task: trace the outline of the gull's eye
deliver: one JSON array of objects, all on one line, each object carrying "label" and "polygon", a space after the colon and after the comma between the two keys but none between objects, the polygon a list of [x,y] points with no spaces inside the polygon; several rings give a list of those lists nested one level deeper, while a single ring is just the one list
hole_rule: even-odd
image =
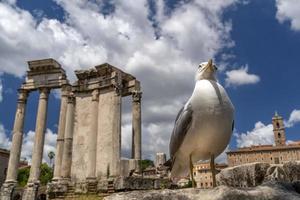
[{"label": "gull's eye", "polygon": [[202,67],[201,63],[198,67],[198,69],[201,69]]}]

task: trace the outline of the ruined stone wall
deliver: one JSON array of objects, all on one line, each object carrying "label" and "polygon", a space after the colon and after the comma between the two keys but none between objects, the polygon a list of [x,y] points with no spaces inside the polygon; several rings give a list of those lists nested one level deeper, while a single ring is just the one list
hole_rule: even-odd
[{"label": "ruined stone wall", "polygon": [[91,94],[80,93],[76,95],[75,117],[74,124],[73,144],[72,155],[72,161],[71,176],[73,180],[80,181],[85,181],[86,177],[88,157],[88,137],[90,130],[91,122],[92,118],[90,110],[92,99]]},{"label": "ruined stone wall", "polygon": [[6,175],[8,164],[9,154],[5,154],[0,152],[0,186],[4,183]]},{"label": "ruined stone wall", "polygon": [[96,172],[97,177],[107,177],[108,174],[114,176],[119,175],[119,163],[121,151],[121,97],[114,91],[109,92],[103,93],[100,92],[99,100],[98,121],[97,149]]}]

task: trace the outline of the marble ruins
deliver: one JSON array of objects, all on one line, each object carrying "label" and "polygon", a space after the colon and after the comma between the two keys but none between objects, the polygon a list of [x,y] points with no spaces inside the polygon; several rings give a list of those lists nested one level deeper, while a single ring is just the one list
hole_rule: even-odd
[{"label": "marble ruins", "polygon": [[[39,90],[39,100],[36,121],[35,136],[29,180],[21,199],[28,200],[35,199],[39,188],[40,167],[42,160],[46,126],[48,97],[51,89],[61,89],[61,103],[59,119],[54,176],[53,180],[47,187],[48,198],[54,198],[67,192],[71,188],[78,192],[96,192],[102,188],[107,189],[115,177],[128,176],[133,173],[140,174],[141,146],[141,93],[140,83],[135,77],[107,63],[98,65],[91,69],[75,71],[77,80],[74,84],[70,84],[65,72],[59,63],[53,59],[28,61],[29,68],[25,82],[20,86],[14,125],[11,150],[6,179],[1,189],[1,200],[9,200],[13,198],[13,191],[17,184],[17,169],[20,158],[27,98],[32,91]],[[122,97],[132,95],[132,157],[128,160],[121,160],[121,109]]]}]

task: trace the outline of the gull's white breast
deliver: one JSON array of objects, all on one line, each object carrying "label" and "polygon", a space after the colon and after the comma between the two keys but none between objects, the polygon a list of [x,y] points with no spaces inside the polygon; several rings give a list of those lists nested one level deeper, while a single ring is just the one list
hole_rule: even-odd
[{"label": "gull's white breast", "polygon": [[192,95],[186,105],[191,104],[193,112],[191,127],[189,129],[179,150],[176,154],[176,165],[182,165],[180,166],[173,166],[178,169],[178,173],[184,175],[179,171],[186,169],[181,172],[187,172],[189,161],[189,155],[192,154],[193,162],[209,159],[211,154],[217,156],[222,153],[228,144],[232,133],[232,125],[234,117],[234,108],[226,92],[222,86],[215,81],[207,80],[199,80],[196,84]]}]

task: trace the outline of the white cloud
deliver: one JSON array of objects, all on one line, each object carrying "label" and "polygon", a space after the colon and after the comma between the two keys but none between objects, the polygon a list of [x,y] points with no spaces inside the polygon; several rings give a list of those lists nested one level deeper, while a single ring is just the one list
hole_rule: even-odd
[{"label": "white cloud", "polygon": [[245,67],[241,67],[241,68],[229,71],[226,72],[226,76],[225,83],[226,81],[226,86],[239,86],[249,84],[255,84],[259,82],[260,81],[260,77],[257,75],[248,73],[248,66],[246,65]]},{"label": "white cloud", "polygon": [[281,23],[282,23],[286,21],[290,22],[291,28],[294,30],[300,30],[300,1],[298,0],[276,0],[277,11],[276,16],[277,20]]},{"label": "white cloud", "polygon": [[9,139],[6,134],[4,126],[1,124],[0,125],[0,148],[6,149],[10,148],[11,143]]},{"label": "white cloud", "polygon": [[[223,10],[235,4],[237,0],[193,1],[183,4],[178,4],[175,9],[166,14],[164,1],[156,1],[156,7],[158,11],[153,17],[158,27],[153,28],[153,21],[149,20],[149,12],[147,0],[114,1],[114,12],[105,16],[100,12],[102,4],[98,4],[93,1],[76,1],[56,0],[65,12],[65,21],[63,22],[53,19],[44,18],[37,20],[27,11],[4,2],[0,2],[0,70],[9,73],[19,76],[23,76],[27,68],[25,61],[38,58],[52,57],[58,60],[66,70],[70,78],[74,79],[73,70],[90,67],[104,62],[108,62],[134,75],[141,81],[143,92],[143,141],[144,157],[153,157],[155,152],[162,151],[168,153],[168,142],[177,112],[191,93],[194,86],[193,77],[199,63],[213,57],[224,47],[231,47],[234,43],[230,40],[231,23],[222,19]],[[122,129],[129,133],[130,122],[125,122]],[[122,140],[127,141],[128,135]]]},{"label": "white cloud", "polygon": [[[28,133],[24,135],[22,147],[21,157],[24,158],[29,161],[29,163],[31,162],[32,154],[34,143],[34,138],[35,132],[33,131],[29,131]],[[45,140],[43,154],[43,162],[45,162],[49,163],[48,153],[52,150],[55,154],[56,140],[57,135],[54,133],[49,129],[47,129],[45,135]]]},{"label": "white cloud", "polygon": [[[274,144],[274,140],[273,125],[271,124],[266,125],[259,121],[257,122],[256,122],[253,130],[238,134],[239,133],[233,133],[236,138],[237,143],[237,147],[248,147],[253,145],[257,145]],[[285,125],[287,129],[294,126],[295,124],[300,122],[300,110],[293,110],[291,113],[288,121],[285,121]],[[288,140],[287,139],[287,143],[290,143],[294,141]]]},{"label": "white cloud", "polygon": [[237,137],[237,146],[240,147],[248,147],[254,145],[273,144],[274,142],[273,128],[272,124],[270,124],[266,125],[259,121],[255,123],[254,129],[245,133],[237,134],[236,132],[235,136]]},{"label": "white cloud", "polygon": [[300,110],[296,110],[296,109],[291,112],[293,113],[291,113],[289,118],[288,121],[285,122],[285,126],[290,127],[294,126],[296,123],[300,122]]},{"label": "white cloud", "polygon": [[215,162],[218,163],[227,163],[227,156],[226,152],[230,151],[229,144],[222,153],[216,158]]}]

